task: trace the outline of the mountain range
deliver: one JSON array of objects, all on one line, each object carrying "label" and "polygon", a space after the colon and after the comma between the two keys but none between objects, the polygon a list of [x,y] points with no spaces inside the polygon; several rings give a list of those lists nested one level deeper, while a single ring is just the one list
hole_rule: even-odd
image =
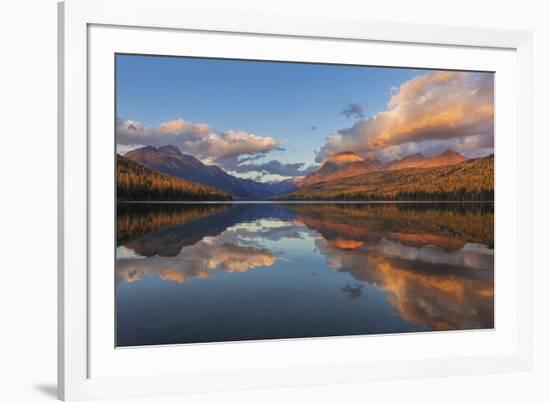
[{"label": "mountain range", "polygon": [[322,182],[329,181],[366,174],[374,171],[387,170],[396,170],[408,168],[429,168],[453,165],[463,162],[467,160],[464,156],[459,153],[452,150],[448,150],[441,154],[431,157],[427,157],[419,153],[413,154],[400,159],[384,163],[373,157],[367,158],[363,158],[351,152],[342,152],[329,157],[327,161],[316,171],[306,176],[301,180],[297,181],[298,188],[304,188]]},{"label": "mountain range", "polygon": [[[462,162],[432,167],[415,167],[375,169],[359,174],[336,178],[332,174],[322,180],[310,185],[298,187],[298,190],[277,199],[310,201],[317,200],[333,201],[352,200],[384,200],[417,201],[425,200],[436,201],[492,201],[494,194],[494,156],[490,155],[482,158],[468,159]],[[456,159],[454,155],[447,154],[452,159]]]},{"label": "mountain range", "polygon": [[[448,150],[438,155],[430,157],[417,153],[384,163],[373,157],[362,157],[352,152],[343,152],[333,155],[318,169],[302,178],[290,179],[274,183],[264,183],[231,175],[218,166],[205,164],[193,156],[182,153],[174,144],[159,147],[147,146],[126,153],[124,157],[152,171],[189,182],[206,186],[211,191],[220,191],[231,196],[235,200],[291,199],[295,200],[378,199],[461,199],[466,196],[470,199],[492,198],[493,184],[493,156],[476,159],[468,159],[456,151]],[[219,194],[208,193],[215,197]]]},{"label": "mountain range", "polygon": [[159,172],[209,186],[229,193],[236,199],[266,199],[272,196],[292,192],[297,188],[292,180],[288,180],[275,183],[264,183],[237,177],[229,174],[216,165],[206,165],[193,156],[184,154],[175,145],[166,145],[158,148],[147,146],[128,152],[123,156],[135,162]]},{"label": "mountain range", "polygon": [[123,201],[192,201],[196,200],[211,201],[227,201],[232,200],[231,195],[218,189],[191,181],[165,174],[159,172],[142,165],[120,155],[117,155],[116,171],[117,185],[117,199]]}]

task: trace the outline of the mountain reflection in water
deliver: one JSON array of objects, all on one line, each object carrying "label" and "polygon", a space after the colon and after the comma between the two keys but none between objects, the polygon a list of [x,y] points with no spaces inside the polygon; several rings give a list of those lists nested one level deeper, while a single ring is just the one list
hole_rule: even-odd
[{"label": "mountain reflection in water", "polygon": [[494,283],[493,220],[493,204],[260,204],[119,204],[117,211],[117,346],[125,346],[264,339],[412,332],[421,331],[493,328]]}]

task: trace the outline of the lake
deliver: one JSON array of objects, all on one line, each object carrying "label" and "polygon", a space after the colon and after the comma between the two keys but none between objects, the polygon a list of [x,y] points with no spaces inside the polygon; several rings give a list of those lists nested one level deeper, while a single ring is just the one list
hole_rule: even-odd
[{"label": "lake", "polygon": [[494,275],[493,204],[425,203],[316,203],[312,204],[270,203],[222,203],[218,204],[117,204],[116,296],[116,346],[128,346],[395,333],[448,330],[489,329],[494,327]]}]

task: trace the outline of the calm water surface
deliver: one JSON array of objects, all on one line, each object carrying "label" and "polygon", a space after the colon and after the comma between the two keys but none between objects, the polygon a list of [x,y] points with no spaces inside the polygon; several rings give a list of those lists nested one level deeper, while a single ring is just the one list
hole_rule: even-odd
[{"label": "calm water surface", "polygon": [[263,339],[392,333],[444,330],[493,328],[494,291],[493,204],[140,204],[118,204],[117,239],[116,296],[117,346],[127,346]]}]

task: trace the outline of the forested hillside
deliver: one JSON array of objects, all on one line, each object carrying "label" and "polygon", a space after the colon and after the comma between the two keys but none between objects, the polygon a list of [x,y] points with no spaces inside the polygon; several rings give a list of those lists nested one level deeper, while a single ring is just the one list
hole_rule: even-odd
[{"label": "forested hillside", "polygon": [[187,201],[232,200],[231,196],[224,192],[204,185],[181,179],[165,174],[160,173],[143,166],[120,155],[117,155],[117,196],[119,201]]},{"label": "forested hillside", "polygon": [[411,168],[407,169],[374,171],[362,175],[336,180],[321,182],[280,197],[289,200],[325,200],[329,201],[342,200],[408,200],[412,201],[429,200],[484,201],[493,200],[494,188],[494,155],[467,161],[456,165],[431,168]]}]

